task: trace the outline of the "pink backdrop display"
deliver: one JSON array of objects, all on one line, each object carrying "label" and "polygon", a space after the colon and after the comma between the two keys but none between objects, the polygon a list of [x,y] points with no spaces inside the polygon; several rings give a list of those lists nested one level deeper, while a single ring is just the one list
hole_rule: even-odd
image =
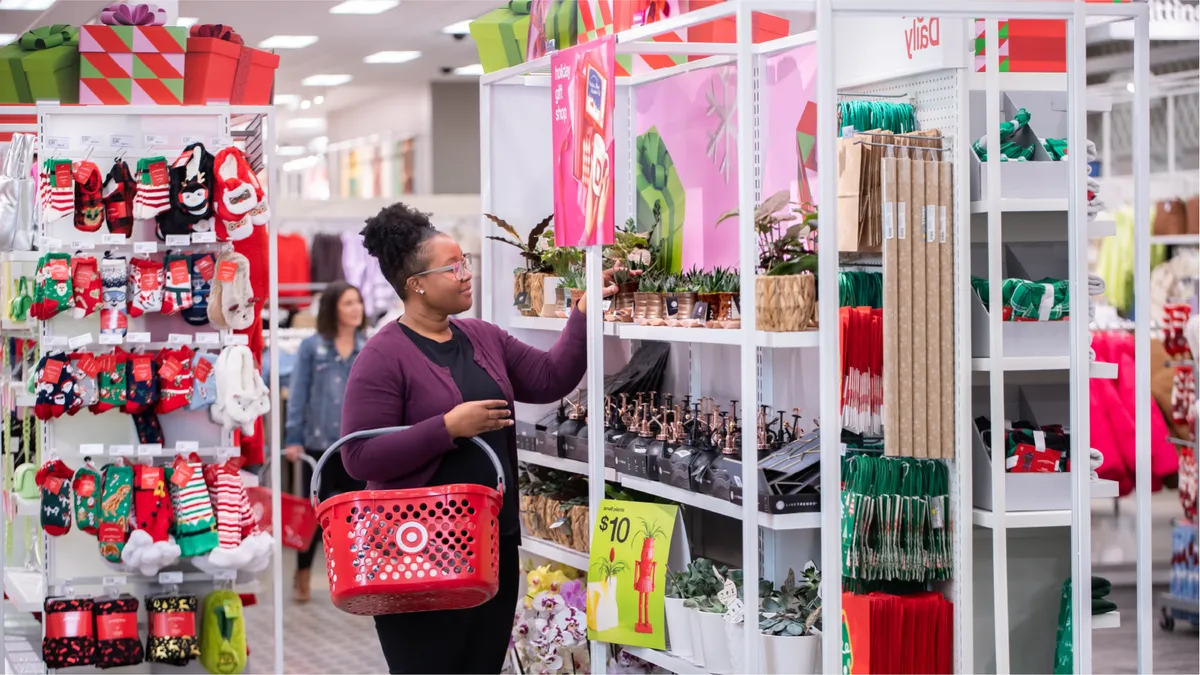
[{"label": "pink backdrop display", "polygon": [[767,57],[763,80],[766,89],[762,108],[765,112],[762,146],[765,150],[765,171],[763,183],[763,198],[787,188],[796,203],[816,203],[819,194],[816,151],[817,113],[816,98],[817,64],[816,44],[808,44]]}]

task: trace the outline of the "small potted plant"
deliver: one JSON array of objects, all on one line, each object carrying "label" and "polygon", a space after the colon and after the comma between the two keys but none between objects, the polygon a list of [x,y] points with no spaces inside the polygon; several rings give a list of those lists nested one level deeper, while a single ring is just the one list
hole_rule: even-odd
[{"label": "small potted plant", "polygon": [[690,621],[683,596],[687,583],[688,575],[687,571],[676,572],[668,570],[666,574],[665,603],[665,616],[669,641],[669,649],[674,655],[689,660],[693,658],[693,646],[691,640],[691,630]]},{"label": "small potted plant", "polygon": [[566,295],[564,305],[560,307],[561,317],[567,317],[574,309],[576,304],[583,296],[585,292],[585,279],[583,271],[575,266],[571,266],[562,275],[559,286],[563,289]]},{"label": "small potted plant", "polygon": [[778,591],[765,599],[760,612],[759,629],[762,634],[762,665],[766,673],[795,673],[799,675],[817,674],[820,662],[821,635],[820,572],[811,560],[804,569],[798,583],[791,569],[787,579]]},{"label": "small potted plant", "polygon": [[640,324],[649,324],[656,320],[661,321],[665,313],[662,295],[663,285],[663,276],[655,270],[649,270],[639,278],[639,290],[635,293],[634,320]]},{"label": "small potted plant", "polygon": [[741,326],[735,315],[740,285],[740,280],[737,269],[718,267],[699,277],[699,287],[698,300],[707,304],[706,328],[732,328]]},{"label": "small potted plant", "polygon": [[519,250],[526,267],[514,270],[514,302],[523,316],[537,316],[543,305],[544,291],[544,279],[550,270],[542,261],[542,236],[548,229],[552,230],[553,215],[548,216],[532,228],[527,238],[523,238],[511,224],[492,214],[484,214],[487,219],[491,221],[508,235],[508,237],[490,235],[486,238],[513,246]]},{"label": "small potted plant", "polygon": [[714,565],[710,559],[698,558],[689,563],[682,579],[683,583],[680,589],[688,619],[690,639],[693,654],[692,661],[699,666],[707,666],[704,647],[704,639],[701,621],[701,603],[705,603],[710,598],[715,598],[715,594],[720,591],[720,586],[714,574]]}]

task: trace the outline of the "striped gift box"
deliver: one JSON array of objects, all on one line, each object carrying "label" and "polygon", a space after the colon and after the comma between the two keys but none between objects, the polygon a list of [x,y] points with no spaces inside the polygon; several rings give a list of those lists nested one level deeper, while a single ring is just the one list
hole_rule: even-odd
[{"label": "striped gift box", "polygon": [[170,26],[119,26],[85,25],[80,36],[81,73],[80,78],[80,103],[90,105],[182,105],[188,29]]},{"label": "striped gift box", "polygon": [[[998,61],[1000,72],[1055,73],[1066,73],[1066,22],[1061,20],[1029,19],[998,21]],[[976,20],[975,57],[976,72],[986,72],[985,25],[984,20]]]}]

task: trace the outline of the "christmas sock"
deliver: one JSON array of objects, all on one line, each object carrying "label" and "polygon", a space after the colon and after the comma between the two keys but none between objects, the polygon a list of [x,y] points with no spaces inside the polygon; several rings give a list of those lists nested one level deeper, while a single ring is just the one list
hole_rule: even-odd
[{"label": "christmas sock", "polygon": [[126,401],[121,410],[129,414],[136,414],[154,405],[157,398],[157,384],[156,365],[151,355],[142,353],[135,353],[127,356],[127,388]]},{"label": "christmas sock", "polygon": [[168,315],[175,314],[190,308],[192,304],[191,277],[191,271],[189,267],[189,259],[187,255],[174,255],[168,254],[165,259],[165,275],[166,279],[162,312]]},{"label": "christmas sock", "polygon": [[75,186],[75,229],[84,232],[95,232],[99,230],[104,221],[104,206],[101,195],[102,180],[99,169],[95,163],[84,160],[79,163],[74,172]]},{"label": "christmas sock", "polygon": [[229,147],[220,151],[214,160],[217,177],[214,183],[214,197],[213,201],[216,213],[216,228],[217,238],[222,241],[239,241],[251,235],[253,226],[250,213],[258,206],[258,195],[253,184],[246,179],[253,174],[245,157],[237,147]]},{"label": "christmas sock", "polygon": [[247,645],[243,605],[238,593],[229,589],[213,590],[204,600],[202,625],[200,632],[200,662],[211,673],[243,673],[247,664]]},{"label": "christmas sock", "polygon": [[100,499],[102,480],[101,475],[90,462],[76,470],[72,481],[75,503],[75,520],[81,530],[95,537],[98,532],[100,509]]},{"label": "christmas sock", "polygon": [[190,325],[201,326],[208,324],[208,306],[213,280],[216,270],[216,262],[214,256],[210,253],[191,254],[190,261],[191,276],[190,280],[192,297],[190,307],[183,310],[182,315]]},{"label": "christmas sock", "polygon": [[127,399],[126,367],[127,353],[117,347],[113,354],[98,355],[97,359],[100,369],[97,377],[98,391],[99,398],[96,404],[90,407],[92,413],[99,414],[117,408],[123,407]]},{"label": "christmas sock", "polygon": [[193,453],[189,458],[179,456],[175,460],[170,481],[170,489],[176,520],[175,529],[177,542],[184,557],[200,556],[208,553],[219,544],[213,512],[198,455]]},{"label": "christmas sock", "polygon": [[165,441],[160,421],[157,414],[153,408],[147,408],[139,412],[131,415],[135,428],[139,442],[143,444],[161,444]]},{"label": "christmas sock", "polygon": [[249,263],[247,257],[235,252],[222,254],[218,259],[216,273],[209,300],[208,317],[212,324],[225,329],[242,330],[253,324],[255,304],[249,278]]},{"label": "christmas sock", "polygon": [[132,299],[129,306],[130,316],[137,318],[146,313],[158,312],[162,310],[165,274],[162,264],[156,261],[146,258],[133,258],[129,266],[129,293]]},{"label": "christmas sock", "polygon": [[114,234],[123,234],[128,238],[132,236],[133,218],[133,204],[136,190],[136,186],[127,164],[123,161],[116,161],[110,171],[103,187],[103,198],[106,218],[109,231]]},{"label": "christmas sock", "polygon": [[137,164],[138,182],[134,201],[133,218],[140,220],[151,219],[170,208],[170,189],[169,170],[165,157],[157,156],[140,159]]},{"label": "christmas sock", "polygon": [[35,482],[41,490],[41,504],[40,521],[43,529],[49,536],[63,536],[71,530],[72,514],[71,481],[74,474],[66,464],[60,460],[54,460],[43,465],[35,475]]},{"label": "christmas sock", "polygon": [[35,372],[36,382],[36,399],[33,414],[43,421],[59,417],[67,411],[74,403],[76,396],[74,391],[75,381],[69,368],[69,357],[64,352],[56,351],[48,354],[41,359]]},{"label": "christmas sock", "polygon": [[75,207],[74,202],[75,194],[72,161],[68,159],[49,159],[44,164],[45,189],[42,213],[43,222],[50,223],[67,216],[73,214]]},{"label": "christmas sock", "polygon": [[212,371],[215,365],[217,358],[215,354],[201,352],[194,355],[192,367],[193,375],[193,386],[191,400],[188,406],[188,410],[202,410],[211,406],[215,400],[216,396],[215,378],[212,377]]},{"label": "christmas sock", "polygon": [[89,598],[46,598],[44,602],[44,616],[45,636],[43,640],[43,662],[48,669],[56,669],[94,664],[96,643],[93,634],[93,600]]},{"label": "christmas sock", "polygon": [[126,543],[129,531],[133,492],[133,467],[124,465],[112,464],[104,468],[104,483],[99,520],[99,529],[97,538],[101,555],[110,562],[121,562],[121,553]]},{"label": "christmas sock", "polygon": [[241,526],[240,499],[241,494],[240,459],[235,463],[205,465],[204,470],[205,480],[216,517],[219,542],[219,549],[236,549],[242,542]]},{"label": "christmas sock", "polygon": [[144,655],[138,632],[138,600],[131,595],[123,594],[116,598],[104,598],[95,600],[93,611],[96,643],[95,654],[95,664],[102,669],[131,666],[142,663]]},{"label": "christmas sock", "polygon": [[72,273],[73,301],[72,316],[77,319],[81,319],[91,314],[99,309],[101,304],[102,282],[96,258],[91,256],[73,258],[71,262]]},{"label": "christmas sock", "polygon": [[69,310],[72,304],[73,288],[70,270],[70,255],[65,253],[48,253],[41,257],[35,277],[35,296],[31,314],[35,319],[46,321],[60,313]]},{"label": "christmas sock", "polygon": [[99,397],[97,376],[100,369],[99,363],[95,356],[88,352],[77,352],[72,354],[69,368],[74,379],[75,400],[66,412],[73,416],[85,407],[91,407],[99,402]]},{"label": "christmas sock", "polygon": [[213,189],[213,159],[202,144],[196,143],[186,147],[172,165],[169,173],[170,189],[170,208],[157,216],[159,238],[164,240],[166,235],[191,233],[194,225],[213,216],[211,197]]},{"label": "christmas sock", "polygon": [[[149,624],[149,635],[147,643],[146,656],[147,661],[178,666],[185,666],[200,655],[199,643],[194,627],[198,601],[195,596],[159,596],[146,599]],[[167,633],[167,626],[192,626],[193,630],[183,635],[172,635]]]},{"label": "christmas sock", "polygon": [[105,334],[125,336],[128,328],[128,305],[127,298],[128,264],[124,257],[111,258],[106,255],[100,265],[100,274],[102,282],[102,305],[100,321],[100,334]]},{"label": "christmas sock", "polygon": [[135,471],[134,513],[136,517],[136,528],[148,533],[154,542],[167,542],[173,513],[166,485],[165,468],[137,464]]},{"label": "christmas sock", "polygon": [[190,402],[193,386],[192,359],[194,354],[190,348],[184,346],[177,349],[163,348],[157,356],[159,383],[159,395],[156,409],[159,414],[166,414],[187,406]]}]

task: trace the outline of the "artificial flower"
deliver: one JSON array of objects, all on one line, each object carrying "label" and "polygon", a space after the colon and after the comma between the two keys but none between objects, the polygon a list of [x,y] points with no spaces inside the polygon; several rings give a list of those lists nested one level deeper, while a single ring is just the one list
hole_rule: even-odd
[{"label": "artificial flower", "polygon": [[573,580],[566,583],[560,588],[559,592],[566,606],[582,610],[586,609],[586,590],[582,582],[578,580]]},{"label": "artificial flower", "polygon": [[565,606],[564,600],[560,594],[549,591],[545,591],[535,596],[533,601],[534,607],[538,612],[553,613]]}]

